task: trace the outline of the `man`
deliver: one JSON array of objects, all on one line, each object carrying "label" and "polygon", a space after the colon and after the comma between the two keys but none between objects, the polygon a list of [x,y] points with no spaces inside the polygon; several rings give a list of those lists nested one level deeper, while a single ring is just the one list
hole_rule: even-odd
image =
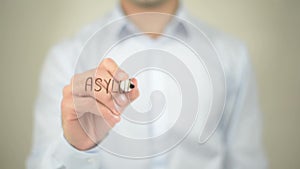
[{"label": "man", "polygon": [[[188,19],[194,20],[186,14],[178,0],[120,0],[121,5],[112,14],[102,21],[89,26],[74,38],[55,47],[49,55],[45,63],[41,78],[40,93],[37,100],[35,112],[34,142],[31,154],[28,160],[28,168],[58,169],[65,168],[102,168],[106,169],[123,167],[128,168],[205,168],[209,169],[226,168],[234,169],[247,168],[267,168],[261,145],[261,118],[256,99],[254,81],[245,49],[238,41],[200,23],[195,23],[211,40],[220,56],[223,63],[226,79],[227,98],[226,102],[228,106],[225,110],[224,115],[217,129],[210,139],[203,145],[194,144],[198,141],[189,137],[173,150],[151,158],[134,159],[121,157],[104,151],[96,147],[106,141],[108,133],[122,120],[121,115],[126,107],[139,97],[140,92],[138,82],[134,77],[131,81],[132,90],[126,93],[126,99],[112,93],[110,88],[103,86],[104,82],[109,85],[109,78],[119,82],[127,80],[129,77],[125,70],[121,69],[114,59],[102,59],[99,65],[90,59],[77,60],[76,56],[80,55],[80,50],[85,44],[89,37],[101,27],[112,20],[128,15],[150,12],[172,14],[159,17],[152,15],[141,17],[132,17],[130,22],[139,30],[145,34],[142,38],[132,39],[133,43],[146,44],[156,45],[167,27],[173,30],[184,38],[188,36],[197,38],[201,35],[188,30],[186,23],[171,25],[172,15],[183,16]],[[104,39],[122,38],[130,31],[128,19],[117,31],[113,29],[107,31]],[[99,92],[95,93],[87,90],[92,83],[99,84]],[[74,70],[78,64],[95,66],[87,66],[78,73]],[[112,145],[121,149],[125,147],[112,143]],[[92,137],[88,130],[94,130]],[[101,86],[106,89],[100,91]],[[60,95],[63,89],[63,96]],[[142,79],[139,83],[143,83]],[[131,148],[125,150],[130,151]]]}]

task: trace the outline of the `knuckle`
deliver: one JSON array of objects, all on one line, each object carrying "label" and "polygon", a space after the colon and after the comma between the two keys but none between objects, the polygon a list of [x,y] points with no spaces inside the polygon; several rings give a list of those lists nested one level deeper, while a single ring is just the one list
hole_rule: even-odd
[{"label": "knuckle", "polygon": [[72,86],[68,85],[64,87],[63,90],[63,95],[64,97],[68,96],[71,92],[71,87]]},{"label": "knuckle", "polygon": [[109,64],[114,63],[114,60],[110,58],[104,58],[103,61],[104,64]]},{"label": "knuckle", "polygon": [[113,59],[109,58],[105,58],[105,60],[104,58],[101,65],[106,69],[110,68],[111,67],[115,67],[116,65],[115,61]]}]

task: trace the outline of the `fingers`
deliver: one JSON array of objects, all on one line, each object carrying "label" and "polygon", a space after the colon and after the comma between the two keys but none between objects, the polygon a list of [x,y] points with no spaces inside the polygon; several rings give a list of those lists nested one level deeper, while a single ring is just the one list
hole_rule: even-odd
[{"label": "fingers", "polygon": [[133,83],[135,87],[128,92],[122,92],[124,91],[117,93],[112,93],[112,96],[116,103],[120,106],[125,106],[129,104],[131,102],[138,97],[139,93],[138,90],[137,83],[136,79],[131,79],[131,83]]},{"label": "fingers", "polygon": [[78,118],[81,118],[85,113],[89,113],[93,114],[97,116],[101,116],[110,126],[112,126],[118,122],[120,121],[120,116],[116,115],[118,113],[112,111],[111,108],[110,108],[103,104],[95,100],[94,98],[90,97],[75,97],[74,100],[74,109],[76,112],[78,116]]},{"label": "fingers", "polygon": [[104,93],[106,95],[110,92],[106,91],[108,85],[109,86],[110,85],[112,77],[110,75],[106,70],[98,71],[98,76],[95,76],[95,73],[96,69],[92,69],[83,73],[74,75],[71,81],[72,91],[73,95],[78,96],[84,97],[85,96],[90,96],[95,97],[95,93],[99,94],[101,96],[105,97]]},{"label": "fingers", "polygon": [[82,117],[85,113],[91,113],[102,117],[111,125],[115,124],[116,123],[120,120],[120,116],[119,118],[120,113],[115,109],[112,99],[104,104],[91,97],[87,96],[88,97],[83,97],[73,96],[72,93],[71,86],[69,85],[64,87],[63,92],[63,96],[64,96],[61,103],[61,109],[63,114],[63,119],[70,121],[75,120]]},{"label": "fingers", "polygon": [[110,77],[114,77],[116,74],[119,68],[115,61],[113,59],[109,58],[105,58],[100,64],[97,69],[96,74],[97,75],[98,70],[105,70],[112,76]]},{"label": "fingers", "polygon": [[[74,104],[77,105],[76,110],[80,117],[84,113],[88,112],[97,114],[97,112],[105,112],[110,111],[111,115],[119,116],[120,114],[125,108],[129,104],[139,96],[139,93],[136,79],[131,79],[135,87],[131,91],[126,93],[120,92],[119,86],[120,82],[125,80],[129,78],[128,74],[118,67],[118,66],[113,60],[108,58],[103,60],[97,68],[98,69],[93,69],[80,74],[75,75],[71,80],[72,92],[74,99]],[[106,113],[102,116],[109,118],[111,116],[106,116]]]},{"label": "fingers", "polygon": [[131,79],[131,80],[135,87],[129,92],[121,93],[112,93],[112,97],[115,104],[115,109],[119,112],[123,112],[126,107],[139,96],[139,92],[138,88],[137,81],[135,78]]},{"label": "fingers", "polygon": [[129,75],[124,71],[120,68],[119,67],[113,76],[114,80],[118,81],[119,82],[125,80],[129,78]]},{"label": "fingers", "polygon": [[115,93],[111,90],[115,89],[109,86],[115,82],[116,87],[119,91],[119,86],[120,82],[129,78],[128,74],[121,70],[112,59],[104,59],[97,68],[83,73],[74,75],[70,84],[63,88],[63,98],[61,103],[62,119],[62,124],[64,131],[64,135],[71,144],[80,149],[86,149],[93,146],[105,137],[108,132],[114,125],[120,121],[120,114],[129,103],[138,97],[139,93],[137,87],[137,81],[133,79],[134,89],[129,92],[118,95],[120,92]]},{"label": "fingers", "polygon": [[119,82],[121,81],[129,78],[128,74],[118,67],[116,63],[111,59],[104,59],[100,64],[97,69],[93,69],[80,74],[75,75],[72,79],[71,82],[73,89],[73,94],[76,96],[91,96],[95,98],[100,99],[104,103],[107,99],[111,99],[110,93],[113,91],[114,92],[119,91]]}]

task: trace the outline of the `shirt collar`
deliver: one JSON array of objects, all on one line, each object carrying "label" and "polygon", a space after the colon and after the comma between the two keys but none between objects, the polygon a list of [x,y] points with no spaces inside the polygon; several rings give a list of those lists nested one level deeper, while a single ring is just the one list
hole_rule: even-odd
[{"label": "shirt collar", "polygon": [[[179,19],[174,19],[174,18],[170,21],[164,31],[164,33],[171,35],[176,35],[176,37],[185,38],[187,38],[189,35],[188,29],[185,21],[183,20],[187,19],[187,14],[186,10],[182,4],[183,3],[180,3],[177,10],[175,14],[174,15]],[[113,11],[112,15],[112,19],[114,20],[118,20],[118,22],[120,22],[118,27],[116,31],[116,38],[121,39],[131,34],[131,33],[138,32],[135,27],[132,23],[126,19],[121,19],[125,17],[125,15],[120,4],[118,5],[117,5]]]}]

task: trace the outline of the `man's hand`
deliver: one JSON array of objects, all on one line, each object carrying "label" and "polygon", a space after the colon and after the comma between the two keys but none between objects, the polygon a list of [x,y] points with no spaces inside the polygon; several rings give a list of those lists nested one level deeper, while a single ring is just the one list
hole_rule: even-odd
[{"label": "man's hand", "polygon": [[[79,150],[87,150],[93,147],[103,139],[114,125],[120,121],[120,115],[130,102],[134,100],[139,96],[139,92],[137,88],[137,82],[134,78],[133,81],[135,88],[128,93],[120,93],[114,92],[112,85],[116,85],[116,82],[128,79],[128,75],[118,67],[118,65],[111,59],[108,58],[103,60],[97,68],[83,73],[74,75],[69,85],[65,86],[63,90],[63,98],[61,104],[63,131],[64,129],[64,136],[69,143]],[[87,89],[86,84],[88,77],[93,82],[89,87],[94,86]],[[98,81],[94,80],[98,78]]]}]

